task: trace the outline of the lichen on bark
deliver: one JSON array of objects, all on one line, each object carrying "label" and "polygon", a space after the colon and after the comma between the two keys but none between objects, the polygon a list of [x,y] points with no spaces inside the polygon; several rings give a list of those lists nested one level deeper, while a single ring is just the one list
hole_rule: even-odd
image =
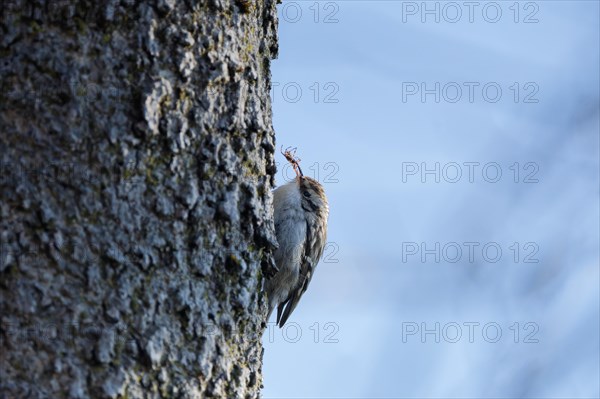
[{"label": "lichen on bark", "polygon": [[222,0],[200,1],[7,1],[0,17],[0,168],[0,391],[3,397],[27,398],[166,397],[258,397],[261,385],[262,346],[260,340],[264,311],[262,278],[275,270],[271,254],[276,244],[272,222],[271,195],[274,171],[274,134],[271,121],[269,64],[277,52],[275,3]]}]

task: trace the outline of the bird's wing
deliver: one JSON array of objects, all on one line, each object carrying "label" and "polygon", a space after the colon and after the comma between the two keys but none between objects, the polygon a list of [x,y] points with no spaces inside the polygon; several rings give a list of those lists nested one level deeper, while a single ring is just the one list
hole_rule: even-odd
[{"label": "bird's wing", "polygon": [[285,323],[297,305],[302,296],[307,289],[315,270],[317,264],[322,254],[324,247],[324,241],[318,240],[307,222],[307,232],[301,259],[298,281],[296,285],[291,291],[287,299],[278,306],[277,319],[277,325],[282,328]]}]

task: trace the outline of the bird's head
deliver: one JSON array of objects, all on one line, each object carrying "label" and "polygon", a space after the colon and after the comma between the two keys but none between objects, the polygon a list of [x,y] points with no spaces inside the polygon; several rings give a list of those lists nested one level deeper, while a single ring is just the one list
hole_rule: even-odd
[{"label": "bird's head", "polygon": [[302,200],[302,207],[307,211],[313,212],[322,217],[327,217],[329,212],[328,202],[322,185],[316,180],[306,176],[298,176],[296,179]]}]

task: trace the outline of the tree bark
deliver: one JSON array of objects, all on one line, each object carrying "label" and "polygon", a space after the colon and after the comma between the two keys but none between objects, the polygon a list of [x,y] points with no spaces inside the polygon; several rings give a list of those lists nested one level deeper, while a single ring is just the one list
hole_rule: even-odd
[{"label": "tree bark", "polygon": [[275,271],[271,253],[276,245],[272,218],[271,191],[275,169],[270,98],[270,61],[277,53],[275,1],[218,0],[88,1],[4,1],[0,22],[0,166],[0,277],[0,396],[8,398],[193,397],[259,397],[261,385],[262,344],[260,340],[265,313],[262,280]]}]

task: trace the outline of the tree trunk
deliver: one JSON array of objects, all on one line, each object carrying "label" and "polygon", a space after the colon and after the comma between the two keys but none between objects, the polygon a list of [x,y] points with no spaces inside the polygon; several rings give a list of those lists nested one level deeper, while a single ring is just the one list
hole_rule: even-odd
[{"label": "tree trunk", "polygon": [[0,190],[0,294],[0,398],[193,397],[258,397],[261,386],[262,345],[260,339],[266,304],[261,292],[263,276],[273,273],[272,251],[276,244],[272,219],[271,191],[275,169],[270,100],[270,61],[277,53],[275,1],[218,0],[86,1],[3,1],[0,23],[0,157],[1,165]]}]

